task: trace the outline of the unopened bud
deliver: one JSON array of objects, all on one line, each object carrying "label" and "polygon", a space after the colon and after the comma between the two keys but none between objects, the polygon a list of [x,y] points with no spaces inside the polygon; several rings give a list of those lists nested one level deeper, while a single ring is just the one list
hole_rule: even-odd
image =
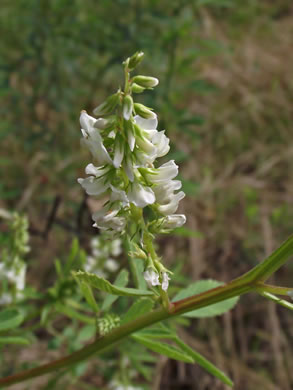
[{"label": "unopened bud", "polygon": [[172,214],[174,215],[169,215],[166,217],[165,217],[163,222],[162,227],[168,229],[172,229],[180,227],[185,224],[186,220],[186,216],[182,214]]},{"label": "unopened bud", "polygon": [[156,86],[157,84],[158,86],[159,80],[156,78],[148,76],[138,75],[133,78],[133,82],[141,86],[142,87],[147,88],[151,88]]},{"label": "unopened bud", "polygon": [[94,125],[94,127],[99,129],[102,130],[106,128],[108,124],[108,121],[106,119],[102,118],[98,118]]},{"label": "unopened bud", "polygon": [[132,92],[135,93],[142,93],[145,89],[145,88],[135,83],[133,83],[131,87]]},{"label": "unopened bud", "polygon": [[117,93],[112,95],[107,98],[105,102],[104,102],[94,109],[93,113],[98,116],[101,116],[110,114],[114,109],[118,103],[120,94],[118,91]]},{"label": "unopened bud", "polygon": [[134,103],[134,109],[137,115],[141,116],[142,118],[149,119],[154,119],[156,118],[156,114],[153,112],[147,107],[142,104],[138,103]]},{"label": "unopened bud", "polygon": [[123,115],[124,119],[128,121],[130,118],[132,113],[133,107],[133,100],[131,96],[130,95],[126,95],[124,98],[123,103]]},{"label": "unopened bud", "polygon": [[129,70],[132,70],[142,61],[144,54],[141,50],[140,52],[136,52],[134,55],[129,58],[128,67]]},{"label": "unopened bud", "polygon": [[132,246],[133,246],[133,250],[129,252],[129,256],[132,258],[139,258],[145,260],[147,259],[147,255],[146,254],[138,245],[133,243]]}]

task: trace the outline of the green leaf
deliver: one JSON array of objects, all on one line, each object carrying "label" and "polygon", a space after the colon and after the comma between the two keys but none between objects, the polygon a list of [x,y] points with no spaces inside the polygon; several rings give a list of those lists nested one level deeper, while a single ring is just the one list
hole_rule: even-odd
[{"label": "green leaf", "polygon": [[131,336],[134,339],[138,342],[155,352],[169,357],[169,358],[181,361],[188,363],[194,363],[194,360],[190,355],[183,352],[173,346],[168,344],[155,341],[148,337],[145,337],[135,334]]},{"label": "green leaf", "polygon": [[192,349],[181,340],[177,336],[175,340],[174,340],[178,346],[192,358],[194,359],[194,361],[211,374],[219,379],[224,383],[232,387],[233,383],[229,377],[215,366],[213,364],[200,354]]},{"label": "green leaf", "polygon": [[61,313],[70,318],[75,319],[88,324],[95,324],[95,319],[91,317],[85,315],[79,312],[68,306],[66,306],[58,302],[57,304],[56,302],[55,309],[60,313]]},{"label": "green leaf", "polygon": [[70,251],[65,264],[64,271],[65,275],[68,275],[74,263],[78,256],[79,250],[79,243],[77,239],[75,237],[72,242]]},{"label": "green leaf", "polygon": [[[129,274],[127,270],[121,270],[117,276],[114,282],[114,286],[119,287],[124,287],[128,284],[128,280]],[[118,298],[118,297],[119,296],[110,294],[108,295],[107,295],[102,305],[102,310],[108,310],[112,305]]]},{"label": "green leaf", "polygon": [[140,315],[147,313],[152,309],[154,305],[154,301],[149,298],[141,298],[134,302],[133,304],[126,313],[124,317],[122,319],[121,324],[127,323],[128,322],[134,319]]},{"label": "green leaf", "polygon": [[[238,300],[238,297],[234,297],[212,305],[183,314],[183,316],[194,318],[212,317],[215,316],[220,315],[232,309],[236,304]],[[223,285],[223,283],[214,280],[208,279],[210,280],[201,280],[194,283],[190,285],[186,288],[180,291],[172,300],[175,301],[183,299],[206,291],[213,288]]]},{"label": "green leaf", "polygon": [[24,316],[19,310],[15,309],[7,309],[0,312],[0,331],[10,330],[10,329],[18,327],[23,321],[24,320]]},{"label": "green leaf", "polygon": [[76,340],[77,343],[81,343],[86,341],[92,338],[96,335],[96,326],[94,325],[84,325],[78,334]]},{"label": "green leaf", "polygon": [[78,279],[82,280],[87,283],[91,286],[100,290],[114,295],[123,296],[150,296],[155,295],[151,291],[135,289],[133,288],[119,287],[112,284],[108,281],[93,274],[82,271],[73,272],[74,277]]},{"label": "green leaf", "polygon": [[0,347],[1,345],[10,344],[14,344],[29,345],[31,341],[23,337],[13,336],[7,336],[3,337],[0,337]]},{"label": "green leaf", "polygon": [[91,286],[87,283],[82,280],[78,279],[77,279],[80,289],[83,295],[87,302],[96,314],[99,310],[99,307],[95,299]]}]

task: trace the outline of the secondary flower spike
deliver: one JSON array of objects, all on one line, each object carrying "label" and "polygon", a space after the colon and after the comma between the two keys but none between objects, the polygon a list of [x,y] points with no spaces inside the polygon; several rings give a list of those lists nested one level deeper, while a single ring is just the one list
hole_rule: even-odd
[{"label": "secondary flower spike", "polygon": [[[150,248],[154,233],[165,233],[184,224],[186,220],[184,215],[176,213],[180,201],[185,195],[183,191],[179,191],[182,183],[174,178],[178,175],[178,166],[171,160],[157,166],[156,160],[161,157],[166,156],[170,149],[169,140],[164,131],[157,131],[158,122],[157,115],[152,109],[134,101],[132,93],[141,93],[145,89],[153,89],[159,82],[157,78],[141,75],[130,78],[130,73],[141,60],[144,53],[139,52],[124,62],[125,78],[125,90],[120,89],[97,107],[93,112],[101,118],[95,118],[82,111],[80,117],[81,130],[83,137],[81,143],[89,149],[93,157],[94,161],[88,164],[85,170],[87,177],[77,179],[88,195],[104,199],[104,206],[98,211],[93,214],[94,226],[115,236],[123,234],[133,236],[131,228],[135,223],[136,229],[137,244],[147,260],[144,277],[150,286],[160,286],[165,292],[168,288],[169,276],[160,266],[160,260]],[[152,212],[142,213],[143,208],[149,208]],[[151,268],[147,263],[151,260]]]}]

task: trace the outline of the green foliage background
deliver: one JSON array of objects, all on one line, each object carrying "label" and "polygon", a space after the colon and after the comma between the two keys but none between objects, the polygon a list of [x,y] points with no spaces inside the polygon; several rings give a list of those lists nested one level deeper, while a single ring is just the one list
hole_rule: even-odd
[{"label": "green foliage background", "polygon": [[[160,87],[143,97],[143,101],[159,113],[160,128],[165,129],[172,142],[171,156],[179,163],[187,197],[180,211],[187,213],[189,231],[181,231],[181,236],[159,239],[162,256],[177,270],[174,278],[180,284],[185,285],[187,274],[192,281],[204,277],[227,281],[245,271],[270,252],[292,232],[293,167],[292,122],[293,117],[292,48],[293,13],[292,2],[288,0],[188,0],[177,1],[133,0],[100,1],[88,0],[19,0],[14,2],[2,0],[0,11],[0,129],[1,155],[0,207],[28,213],[31,227],[33,255],[29,276],[31,283],[39,286],[53,275],[53,257],[66,253],[73,237],[77,235],[85,245],[95,232],[90,226],[89,212],[79,213],[84,204],[90,209],[76,181],[90,157],[79,146],[79,113],[83,108],[90,112],[123,81],[121,62],[139,49],[147,54],[140,70],[160,79]],[[216,358],[219,366],[231,373],[237,389],[275,389],[290,390],[292,386],[292,314],[254,297],[246,297],[233,312],[215,320],[197,319],[190,328],[188,336],[197,348]],[[169,362],[159,372],[162,388],[167,389],[174,380],[178,380],[178,389],[185,384],[191,389],[225,388],[198,368],[187,368],[182,384],[173,364]],[[62,201],[45,242],[40,235],[48,225],[49,214],[56,199]],[[292,265],[278,275],[281,284],[292,285]]]}]

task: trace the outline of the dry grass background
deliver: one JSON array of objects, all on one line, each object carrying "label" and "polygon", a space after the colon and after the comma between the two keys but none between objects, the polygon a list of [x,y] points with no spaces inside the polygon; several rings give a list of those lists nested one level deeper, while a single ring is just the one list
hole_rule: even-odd
[{"label": "dry grass background", "polygon": [[[202,237],[189,239],[186,243],[188,262],[184,268],[195,280],[202,277],[212,277],[226,281],[242,273],[254,263],[268,255],[292,230],[292,217],[293,195],[293,147],[292,138],[293,104],[292,100],[293,92],[292,74],[293,54],[290,48],[293,42],[293,17],[292,10],[268,25],[266,20],[259,20],[237,35],[229,30],[225,21],[221,22],[206,11],[202,15],[204,26],[201,36],[207,38],[218,37],[228,50],[210,62],[203,58],[200,65],[203,78],[209,80],[219,88],[218,93],[206,95],[189,103],[194,113],[203,115],[208,120],[200,129],[201,140],[196,151],[192,152],[192,146],[185,142],[184,149],[194,153],[194,158],[184,163],[183,176],[201,184],[195,198],[185,200],[182,210],[188,215],[188,227],[202,232]],[[262,389],[289,390],[293,387],[292,367],[293,323],[292,314],[252,294],[242,299],[236,309],[215,321],[207,320],[196,320],[188,333],[184,332],[186,340],[231,375],[235,382],[235,389],[248,390]],[[207,376],[199,369],[184,367],[177,363],[178,383],[186,380],[186,389],[227,389],[223,385]],[[278,273],[277,279],[281,284],[288,285],[292,282],[292,267],[288,266]],[[172,375],[175,363],[170,363],[165,370],[165,380]],[[172,378],[172,384],[162,388],[177,388]]]}]

